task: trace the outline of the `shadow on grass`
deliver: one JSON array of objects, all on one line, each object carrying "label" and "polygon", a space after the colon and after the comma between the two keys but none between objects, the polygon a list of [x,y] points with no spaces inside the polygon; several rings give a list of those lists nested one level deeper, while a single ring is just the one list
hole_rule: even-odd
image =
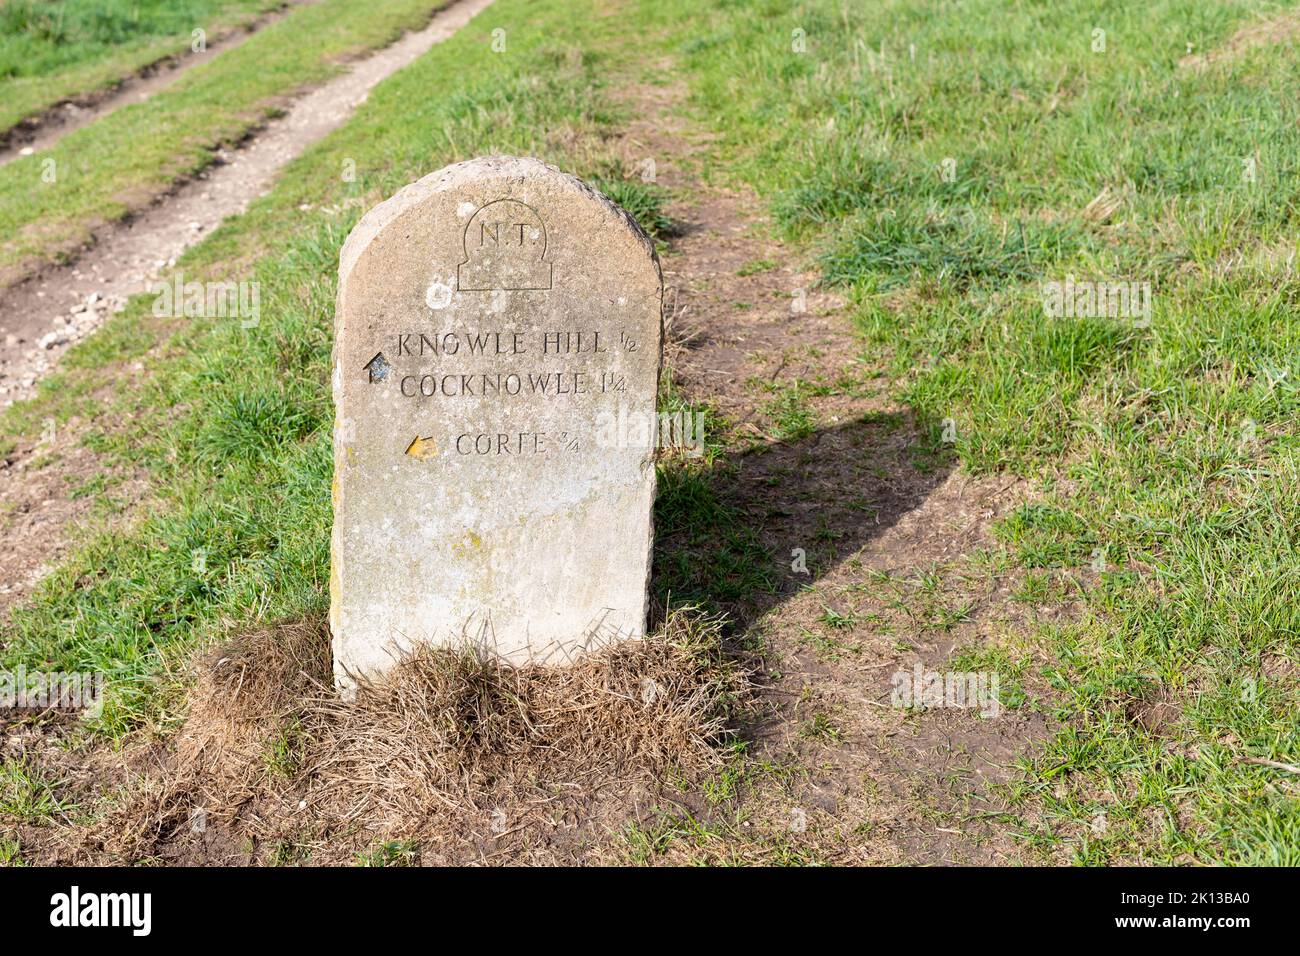
[{"label": "shadow on grass", "polygon": [[713,613],[726,613],[729,623],[726,633],[737,650],[759,650],[745,635],[766,612],[820,579],[922,503],[955,467],[955,458],[941,445],[939,424],[904,413],[873,413],[811,434],[801,440],[761,446],[709,465],[703,460],[672,461],[660,466],[658,495],[655,506],[656,542],[652,584],[661,620],[665,608],[691,604]]}]

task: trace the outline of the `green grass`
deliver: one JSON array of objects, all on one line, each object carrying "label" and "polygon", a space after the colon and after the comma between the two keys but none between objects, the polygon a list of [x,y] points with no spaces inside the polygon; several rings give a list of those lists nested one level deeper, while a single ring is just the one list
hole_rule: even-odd
[{"label": "green grass", "polygon": [[[295,163],[278,188],[182,262],[188,276],[247,267],[263,286],[261,326],[195,319],[175,328],[152,321],[142,301],[77,350],[35,401],[5,413],[3,434],[35,436],[44,417],[99,416],[84,440],[110,459],[146,468],[159,499],[133,528],[92,538],[15,618],[0,660],[108,673],[109,695],[97,731],[114,737],[175,712],[161,676],[197,646],[249,621],[321,613],[328,575],[330,322],[338,248],[362,209],[443,163],[493,149],[539,155],[586,177],[627,181],[622,194],[652,230],[663,206],[602,147],[622,118],[604,82],[639,57],[675,56],[697,118],[718,136],[704,161],[709,177],[742,180],[768,204],[779,232],[815,259],[919,421],[955,420],[955,452],[968,472],[1025,477],[1029,500],[998,523],[992,563],[1028,576],[1014,602],[1079,602],[1072,616],[1026,625],[1013,647],[968,652],[971,668],[995,668],[1018,703],[1040,694],[1058,729],[1013,789],[1027,847],[1079,862],[1300,863],[1296,782],[1243,756],[1299,762],[1300,445],[1294,424],[1300,403],[1300,284],[1285,258],[1296,251],[1299,51],[1286,43],[1244,50],[1201,71],[1178,67],[1188,41],[1207,51],[1276,6],[1252,2],[1100,2],[1018,6],[979,0],[953,4],[661,0],[628,5],[616,19],[557,2],[499,1],[462,33],[377,89],[350,124]],[[660,469],[658,583],[677,600],[738,601],[773,589],[776,563],[717,489],[729,465],[714,454]],[[1151,282],[1155,304],[1149,327],[1110,318],[1057,319],[1043,314],[1041,283],[1071,276]],[[921,574],[898,597],[915,630],[945,632],[967,617]],[[713,846],[722,838],[678,818],[628,832],[632,855],[651,860],[671,845]],[[806,383],[771,396],[767,416],[789,437],[806,430]],[[1179,719],[1155,733],[1127,716],[1134,699],[1157,691],[1178,704]],[[1106,224],[1084,218],[1082,210],[1107,186],[1124,200]],[[17,181],[0,173],[0,219],[14,223]],[[73,148],[112,144],[133,128],[124,121]],[[509,54],[492,55],[486,38],[497,25],[510,29]],[[148,355],[150,375],[123,383],[115,371]],[[99,204],[106,162],[96,159],[95,185],[77,210]],[[807,31],[808,53],[791,51],[792,29]],[[357,160],[357,182],[338,179],[345,158]],[[1090,49],[1095,27],[1107,29],[1106,53]],[[1242,158],[1258,156],[1255,181],[1242,177]],[[206,572],[194,571],[194,550],[206,551]]]},{"label": "green grass", "polygon": [[[862,334],[890,360],[898,397],[934,420],[955,419],[958,456],[973,473],[1008,470],[1031,478],[1039,494],[999,524],[999,543],[1012,563],[1076,577],[1057,597],[1083,592],[1083,615],[1074,623],[1042,625],[1025,636],[1064,728],[1027,770],[1021,808],[1041,815],[1030,844],[1088,861],[1300,863],[1300,811],[1286,775],[1239,762],[1247,754],[1296,761],[1298,692],[1284,662],[1300,657],[1300,613],[1288,596],[1300,571],[1297,412],[1298,282],[1286,259],[1296,251],[1298,126],[1294,90],[1300,56],[1290,43],[1252,47],[1200,71],[1177,66],[1190,41],[1199,52],[1217,48],[1238,28],[1287,8],[1258,2],[1069,3],[1040,6],[895,2],[737,5],[720,0],[677,35],[699,113],[722,136],[715,155],[768,199],[782,233],[811,247],[827,282],[848,298]],[[1044,315],[1041,283],[1069,277],[1151,282],[1155,304],[1149,327],[1113,318],[1060,319]],[[1156,737],[1124,716],[1136,687],[1166,687],[1185,715],[1167,738]],[[1108,186],[1124,200],[1106,225],[1084,218],[1083,209]],[[1110,821],[1101,835],[1087,826],[1102,800]],[[670,2],[656,7],[666,25],[686,9]],[[807,31],[807,54],[790,49],[794,27]],[[1091,50],[1093,28],[1107,30],[1106,52]],[[1242,175],[1246,157],[1257,157],[1254,181]],[[1083,584],[1099,553],[1106,569]],[[956,176],[940,175],[950,156]]]},{"label": "green grass", "polygon": [[202,29],[210,42],[222,27],[236,27],[279,5],[279,0],[63,0],[8,0],[0,6],[0,77],[5,95],[0,107],[0,132],[64,99],[95,93],[166,57],[191,50],[196,29]]},{"label": "green grass", "polygon": [[746,263],[738,270],[737,275],[744,277],[769,271],[777,267],[778,263],[772,260],[760,259],[762,260],[754,260]]},{"label": "green grass", "polygon": [[614,176],[606,175],[594,179],[593,184],[632,215],[645,230],[658,242],[662,242],[674,230],[674,222],[662,211],[667,193],[663,188],[631,178],[633,174],[619,165],[613,170]]},{"label": "green grass", "polygon": [[[50,822],[56,813],[61,814],[66,810],[55,797],[55,786],[29,758],[0,761],[0,817],[9,817],[24,823]],[[15,848],[13,855],[18,856]]]},{"label": "green grass", "polygon": [[811,740],[819,740],[829,744],[839,744],[842,740],[842,733],[827,714],[819,712],[814,714],[812,718],[804,723],[799,732],[800,737]]},{"label": "green grass", "polygon": [[673,850],[686,854],[686,864],[697,866],[735,866],[759,863],[763,865],[798,866],[817,865],[821,862],[814,853],[793,845],[788,835],[765,840],[745,855],[734,849],[741,839],[741,820],[715,822],[699,819],[689,811],[672,813],[660,810],[650,821],[627,824],[622,833],[626,853],[633,863],[645,865],[663,858]]},{"label": "green grass", "polygon": [[357,856],[357,865],[361,867],[400,867],[416,865],[419,860],[419,844],[413,841],[403,840],[399,841],[388,841],[378,844],[372,849]]},{"label": "green grass", "polygon": [[717,485],[728,473],[725,465],[707,461],[689,460],[660,466],[654,516],[656,532],[655,583],[660,601],[698,605],[712,612],[731,611],[756,595],[776,593],[777,585],[774,556],[762,544],[754,524],[720,494]]},{"label": "green grass", "polygon": [[277,732],[269,743],[268,751],[264,756],[264,762],[267,770],[273,775],[292,780],[300,768],[303,742],[303,732],[300,722],[295,718]]},{"label": "green grass", "polygon": [[[261,321],[255,329],[224,319],[155,320],[144,295],[66,357],[60,374],[43,384],[36,401],[12,407],[0,419],[3,434],[38,437],[45,418],[85,421],[83,441],[111,465],[144,469],[158,498],[133,527],[90,535],[79,552],[45,581],[31,606],[13,616],[0,657],[6,664],[101,672],[108,679],[105,706],[95,730],[116,738],[143,724],[175,719],[181,698],[165,675],[196,648],[256,619],[274,620],[324,612],[328,589],[332,412],[329,385],[335,279],[340,246],[362,211],[409,182],[452,161],[494,149],[536,155],[591,179],[617,179],[619,158],[602,146],[620,116],[603,88],[597,51],[578,59],[568,55],[572,44],[593,42],[592,24],[604,25],[606,45],[619,36],[616,22],[574,16],[568,3],[523,4],[520,0],[500,0],[453,38],[376,88],[351,122],[294,162],[271,194],[216,232],[177,265],[188,276],[251,277],[260,283]],[[637,182],[627,187],[652,230],[660,220],[662,193]],[[293,742],[286,739],[266,755],[269,766],[281,772],[293,767]],[[491,52],[491,30],[505,24],[511,28],[508,54]],[[356,182],[339,178],[344,158],[356,161]],[[144,359],[149,375],[121,374]]]},{"label": "green grass", "polygon": [[817,421],[814,413],[808,402],[811,390],[807,383],[796,379],[790,382],[771,386],[776,394],[762,409],[772,422],[771,436],[778,441],[796,443],[812,435],[816,430]]},{"label": "green grass", "polygon": [[21,855],[21,846],[16,840],[0,839],[0,866],[11,867],[20,867],[26,865]]},{"label": "green grass", "polygon": [[[405,30],[422,27],[440,0],[384,0],[364,5],[342,0],[324,0],[301,8],[257,33],[237,48],[220,51],[144,102],[132,104],[64,137],[49,149],[0,166],[0,276],[17,274],[18,269],[49,261],[86,240],[95,223],[119,218],[178,179],[210,165],[219,146],[234,142],[282,108],[278,98],[338,73],[340,60],[386,44]],[[52,167],[53,181],[44,173]]]}]

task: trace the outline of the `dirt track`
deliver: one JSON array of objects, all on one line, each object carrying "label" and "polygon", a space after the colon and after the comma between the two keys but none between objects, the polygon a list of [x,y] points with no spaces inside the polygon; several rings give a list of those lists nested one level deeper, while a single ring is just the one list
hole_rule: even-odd
[{"label": "dirt track", "polygon": [[199,66],[215,55],[238,47],[255,33],[288,15],[293,8],[316,0],[287,0],[280,7],[260,16],[241,27],[223,30],[205,39],[205,49],[171,56],[147,65],[134,74],[109,87],[57,103],[37,115],[24,120],[0,135],[0,167],[20,156],[47,149],[64,136],[132,103],[143,101],[174,83],[189,70]]},{"label": "dirt track", "polygon": [[[250,202],[268,190],[281,169],[298,154],[347,120],[374,86],[459,30],[492,0],[460,0],[437,13],[427,27],[356,63],[349,72],[303,96],[280,118],[266,125],[240,149],[224,152],[205,174],[180,186],[129,221],[105,228],[92,247],[70,264],[45,271],[0,293],[0,406],[26,397],[70,345],[88,336],[132,295],[147,291],[154,279],[188,247],[199,241],[224,219],[242,212]],[[71,527],[85,514],[89,501],[68,495],[69,482],[81,480],[96,467],[69,436],[60,434],[44,444],[43,450],[60,458],[61,466],[32,469],[33,449],[21,450],[0,462],[0,514],[9,516],[2,533],[7,557],[0,565],[0,611],[24,597],[61,553]]]},{"label": "dirt track", "polygon": [[104,227],[91,247],[67,266],[53,267],[0,293],[0,405],[7,405],[26,396],[67,346],[91,333],[113,311],[122,307],[129,296],[147,291],[153,280],[184,250],[201,239],[224,219],[242,212],[252,200],[265,193],[285,164],[346,120],[374,86],[459,30],[492,0],[460,0],[436,14],[427,27],[362,60],[344,74],[298,99],[284,116],[267,124],[240,148],[221,152],[211,169],[160,198],[129,221]]}]

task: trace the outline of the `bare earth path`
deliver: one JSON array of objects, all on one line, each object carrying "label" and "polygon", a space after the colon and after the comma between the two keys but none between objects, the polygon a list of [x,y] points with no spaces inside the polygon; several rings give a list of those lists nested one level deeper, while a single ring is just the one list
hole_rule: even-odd
[{"label": "bare earth path", "polygon": [[288,15],[293,8],[316,0],[287,0],[280,7],[255,18],[242,26],[224,30],[206,39],[205,49],[168,57],[147,66],[109,88],[57,103],[36,116],[26,119],[0,135],[0,167],[20,156],[47,149],[63,137],[130,103],[140,102],[174,83],[189,70],[201,65],[212,56],[238,47],[255,33]]},{"label": "bare earth path", "polygon": [[[669,845],[665,859],[785,859],[847,863],[995,863],[1018,859],[1018,848],[987,816],[1001,809],[987,785],[1007,781],[1014,761],[1047,732],[1040,714],[1005,709],[989,720],[974,709],[907,710],[891,704],[892,679],[900,672],[952,670],[952,654],[1016,623],[1007,583],[969,575],[961,561],[988,542],[990,522],[1016,504],[1023,489],[1011,478],[974,480],[930,448],[935,424],[922,422],[890,399],[882,361],[854,335],[844,302],[815,288],[816,274],[802,270],[795,251],[772,239],[761,200],[747,192],[707,186],[699,172],[708,141],[681,118],[681,90],[641,89],[626,144],[632,164],[654,158],[659,180],[679,198],[669,211],[681,230],[663,259],[668,302],[675,303],[667,364],[680,388],[733,423],[726,456],[737,466],[714,485],[721,500],[735,507],[772,555],[775,590],[730,607],[739,644],[765,647],[764,711],[751,728],[750,765],[768,768],[748,775],[730,802],[688,801],[689,817],[709,819],[724,837],[725,849]],[[806,435],[778,441],[781,395],[800,394],[815,423]],[[691,544],[661,537],[655,548],[664,556]],[[808,571],[792,567],[802,552]]]},{"label": "bare earth path", "polygon": [[[227,217],[239,213],[268,189],[285,164],[346,120],[374,86],[456,32],[492,0],[461,0],[436,14],[427,26],[358,63],[347,73],[305,95],[242,148],[224,153],[215,167],[166,196],[131,221],[107,228],[93,247],[70,265],[52,269],[0,293],[0,326],[8,330],[0,340],[0,404],[7,405],[27,395],[68,346],[90,334],[131,295],[143,292],[168,264]],[[69,494],[68,478],[86,470],[93,455],[78,445],[72,429],[64,429],[44,444],[38,456],[30,448],[0,459],[0,529],[6,554],[0,565],[0,612],[27,594],[63,550],[72,526],[85,515],[89,501]],[[38,467],[41,457],[58,457],[62,467]]]}]

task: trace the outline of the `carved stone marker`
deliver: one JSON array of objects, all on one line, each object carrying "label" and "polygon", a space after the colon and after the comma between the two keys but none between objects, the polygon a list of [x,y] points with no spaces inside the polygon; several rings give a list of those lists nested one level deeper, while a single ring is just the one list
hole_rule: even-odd
[{"label": "carved stone marker", "polygon": [[330,618],[337,685],[350,693],[358,676],[375,677],[417,643],[469,645],[514,663],[562,663],[595,646],[643,635],[647,610],[654,488],[654,424],[662,338],[662,279],[652,243],[624,211],[585,184],[534,159],[491,157],[454,165],[411,184],[365,215],[341,250],[332,389],[336,406]]}]

